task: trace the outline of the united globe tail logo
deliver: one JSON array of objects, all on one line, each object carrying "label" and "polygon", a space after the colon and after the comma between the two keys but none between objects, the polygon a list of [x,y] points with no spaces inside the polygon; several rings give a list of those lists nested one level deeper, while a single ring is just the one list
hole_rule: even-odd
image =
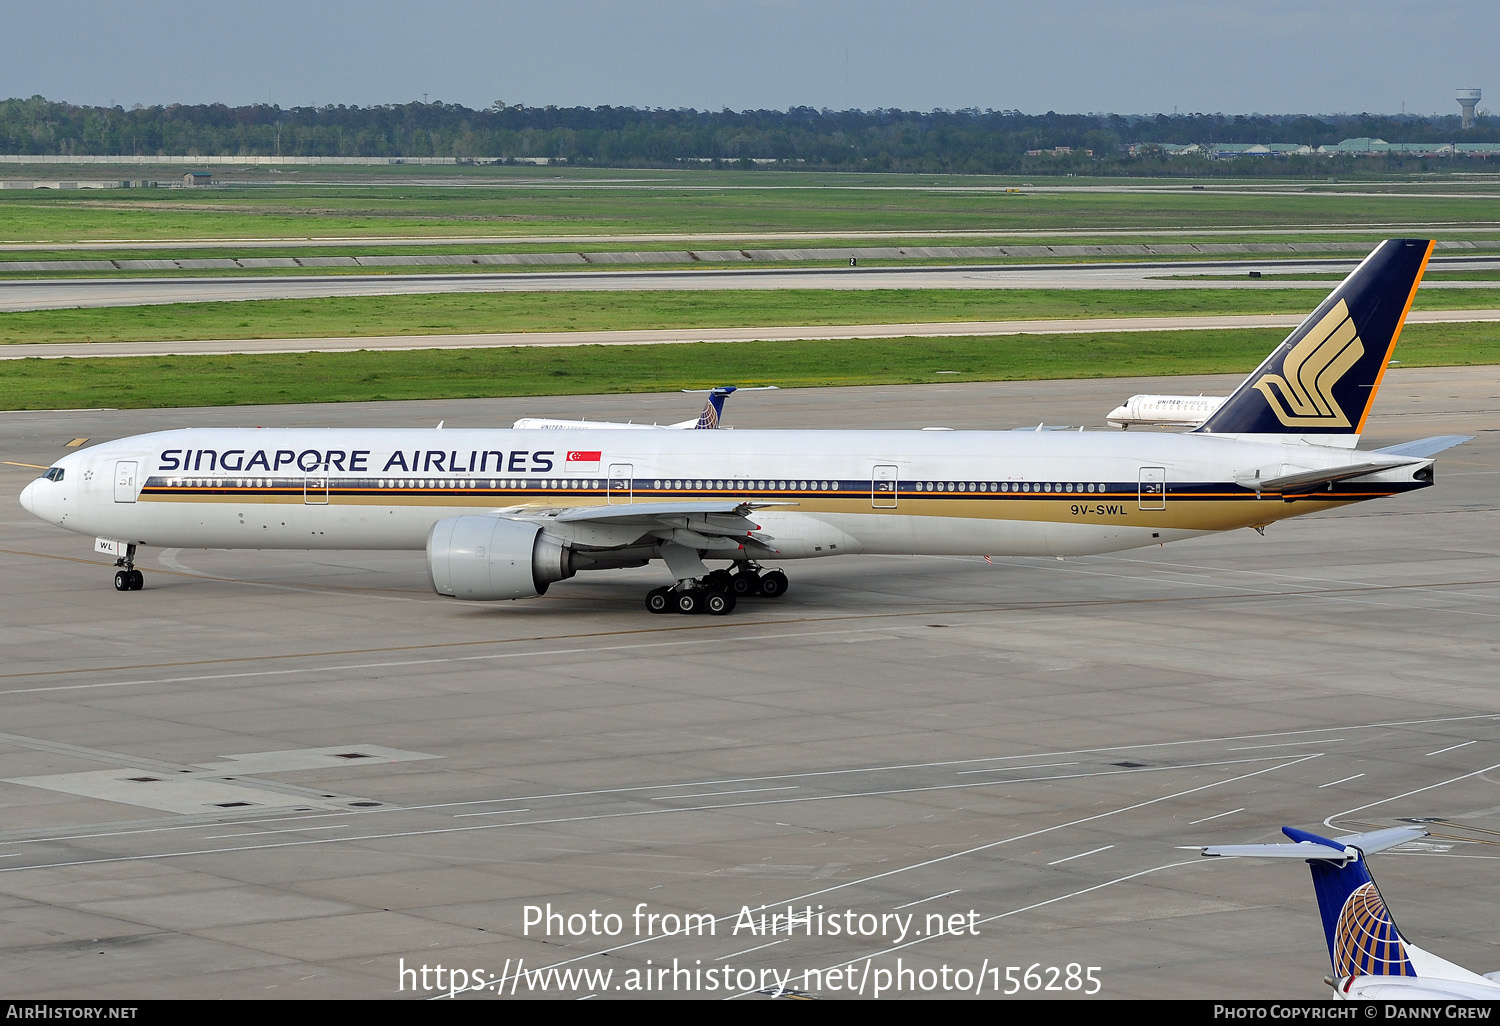
[{"label": "united globe tail logo", "polygon": [[1338,918],[1335,935],[1334,968],[1339,977],[1368,976],[1416,976],[1415,971],[1407,955],[1404,944],[1374,884],[1370,882],[1360,886],[1349,895]]}]

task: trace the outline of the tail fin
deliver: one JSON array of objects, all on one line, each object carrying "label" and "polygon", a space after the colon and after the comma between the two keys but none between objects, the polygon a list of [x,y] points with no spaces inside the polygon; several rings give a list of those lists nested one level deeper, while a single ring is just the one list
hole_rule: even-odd
[{"label": "tail fin", "polygon": [[1286,826],[1282,831],[1296,843],[1215,846],[1203,849],[1204,855],[1298,858],[1308,861],[1317,895],[1334,975],[1341,979],[1360,976],[1416,976],[1407,941],[1401,936],[1364,862],[1365,856],[1426,835],[1427,831],[1419,828],[1395,828],[1331,839]]},{"label": "tail fin", "polygon": [[1393,240],[1382,243],[1313,311],[1198,430],[1205,433],[1293,436],[1332,446],[1354,447],[1361,433],[1435,243],[1430,240]]},{"label": "tail fin", "polygon": [[[1295,840],[1342,848],[1354,854],[1348,861],[1337,863],[1328,859],[1309,859],[1309,865],[1318,899],[1334,975],[1339,978],[1358,976],[1416,976],[1407,947],[1364,861],[1365,852],[1358,844],[1367,834],[1348,838],[1345,845],[1285,826],[1282,832]],[[1410,832],[1395,843],[1412,839]]]},{"label": "tail fin", "polygon": [[736,386],[722,386],[711,389],[703,410],[694,428],[709,430],[718,428],[723,409],[724,401],[727,396],[737,390]]}]

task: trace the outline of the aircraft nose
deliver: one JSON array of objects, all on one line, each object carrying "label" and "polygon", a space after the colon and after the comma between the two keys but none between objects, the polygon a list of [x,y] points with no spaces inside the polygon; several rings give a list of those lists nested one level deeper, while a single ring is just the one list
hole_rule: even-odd
[{"label": "aircraft nose", "polygon": [[20,503],[25,510],[29,513],[35,513],[34,506],[34,492],[37,484],[33,481],[24,488],[19,498]]}]

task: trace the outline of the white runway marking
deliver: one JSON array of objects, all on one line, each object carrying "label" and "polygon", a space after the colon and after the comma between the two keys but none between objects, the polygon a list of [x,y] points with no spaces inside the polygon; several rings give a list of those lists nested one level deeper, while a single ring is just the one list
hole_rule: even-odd
[{"label": "white runway marking", "polygon": [[1101,852],[1113,849],[1115,845],[1106,845],[1104,846],[1047,863],[1048,866],[1055,866]]},{"label": "white runway marking", "polygon": [[1339,784],[1362,778],[1367,774],[1360,773],[1322,784],[1316,786],[1320,789],[1335,786]]},{"label": "white runway marking", "polygon": [[1303,744],[1328,744],[1342,742],[1346,740],[1345,738],[1321,738],[1319,739],[1308,739],[1290,742],[1286,742],[1240,747],[1228,749],[1228,751],[1246,751],[1277,747],[1293,746]]},{"label": "white runway marking", "polygon": [[961,889],[953,889],[945,892],[893,907],[897,911],[908,908],[931,901],[950,896],[961,892]]},{"label": "white runway marking", "polygon": [[1243,807],[1236,809],[1216,814],[1212,816],[1206,817],[1198,820],[1190,821],[1189,825],[1196,825],[1239,813],[1244,811]]}]

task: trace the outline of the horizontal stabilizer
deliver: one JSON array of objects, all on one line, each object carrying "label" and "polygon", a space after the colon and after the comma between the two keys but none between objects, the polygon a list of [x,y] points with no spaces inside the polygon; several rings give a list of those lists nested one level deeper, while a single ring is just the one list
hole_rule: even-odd
[{"label": "horizontal stabilizer", "polygon": [[1410,465],[1420,461],[1416,459],[1395,459],[1376,462],[1373,461],[1317,470],[1312,470],[1269,478],[1240,477],[1236,482],[1244,487],[1275,492],[1304,491],[1326,484]]},{"label": "horizontal stabilizer", "polygon": [[1423,828],[1411,827],[1395,827],[1360,834],[1343,836],[1335,839],[1338,843],[1351,847],[1357,847],[1366,855],[1374,854],[1428,835],[1429,831]]},{"label": "horizontal stabilizer", "polygon": [[1210,846],[1202,848],[1202,855],[1212,857],[1251,857],[1314,860],[1342,863],[1356,860],[1360,854],[1373,854],[1428,835],[1427,829],[1412,827],[1399,827],[1330,839],[1290,828],[1285,832],[1300,839],[1293,842]]},{"label": "horizontal stabilizer", "polygon": [[1423,458],[1429,457],[1470,440],[1475,436],[1445,435],[1425,438],[1382,448],[1371,451],[1396,456],[1403,456]]},{"label": "horizontal stabilizer", "polygon": [[1343,847],[1332,847],[1314,842],[1303,841],[1292,843],[1247,844],[1210,846],[1202,848],[1202,855],[1209,857],[1241,857],[1282,858],[1306,860],[1322,860],[1345,862],[1356,857],[1355,853]]}]

